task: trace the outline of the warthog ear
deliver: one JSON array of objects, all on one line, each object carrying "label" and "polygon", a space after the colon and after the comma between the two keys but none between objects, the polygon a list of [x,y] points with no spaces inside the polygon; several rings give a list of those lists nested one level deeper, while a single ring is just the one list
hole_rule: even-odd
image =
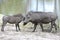
[{"label": "warthog ear", "polygon": [[32,15],[32,11],[29,11],[28,14],[31,15]]},{"label": "warthog ear", "polygon": [[25,18],[25,16],[23,19],[24,22]]}]

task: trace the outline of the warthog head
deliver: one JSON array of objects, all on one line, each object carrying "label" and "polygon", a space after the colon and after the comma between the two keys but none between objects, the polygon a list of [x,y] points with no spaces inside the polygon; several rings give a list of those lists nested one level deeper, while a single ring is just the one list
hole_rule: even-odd
[{"label": "warthog head", "polygon": [[25,23],[22,25],[26,25],[29,21],[30,22],[32,18],[31,17],[31,13],[28,13],[28,15],[27,13],[23,22]]}]

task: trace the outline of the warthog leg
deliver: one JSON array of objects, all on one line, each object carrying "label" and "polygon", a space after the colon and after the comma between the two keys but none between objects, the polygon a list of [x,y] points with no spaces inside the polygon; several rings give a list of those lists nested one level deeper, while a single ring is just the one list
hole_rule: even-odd
[{"label": "warthog leg", "polygon": [[20,30],[19,23],[18,25],[18,29]]},{"label": "warthog leg", "polygon": [[4,27],[7,23],[8,22],[3,22],[2,26],[1,31],[4,31]]},{"label": "warthog leg", "polygon": [[19,24],[15,24],[16,26],[16,30],[17,32],[19,28],[20,31]]},{"label": "warthog leg", "polygon": [[54,25],[56,32],[57,30],[57,24],[56,26],[55,21],[52,21],[51,24],[51,29],[48,31],[51,32],[53,27]]},{"label": "warthog leg", "polygon": [[40,25],[43,33],[43,30],[44,32],[43,26],[44,25],[40,23]]},{"label": "warthog leg", "polygon": [[18,31],[17,27],[18,25],[19,24],[15,24],[16,28],[16,31]]},{"label": "warthog leg", "polygon": [[55,29],[57,32],[57,26],[55,22],[54,23]]},{"label": "warthog leg", "polygon": [[35,23],[34,26],[34,30],[31,32],[35,32],[36,26],[37,28],[37,23]]},{"label": "warthog leg", "polygon": [[52,31],[53,25],[55,23],[51,22],[51,27],[49,31],[50,33]]}]

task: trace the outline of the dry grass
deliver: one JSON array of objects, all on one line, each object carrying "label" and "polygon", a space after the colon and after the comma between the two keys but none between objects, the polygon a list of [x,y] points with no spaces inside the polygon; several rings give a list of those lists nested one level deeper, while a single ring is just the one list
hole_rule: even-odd
[{"label": "dry grass", "polygon": [[10,25],[9,27],[8,24],[5,28],[5,31],[3,32],[0,31],[0,40],[60,40],[60,32],[54,33],[49,32],[51,33],[48,32],[42,32],[40,28],[37,28],[35,32],[32,32],[33,29],[31,29],[27,27],[26,26],[23,30],[21,27],[21,31],[17,32],[16,31],[15,27]]}]

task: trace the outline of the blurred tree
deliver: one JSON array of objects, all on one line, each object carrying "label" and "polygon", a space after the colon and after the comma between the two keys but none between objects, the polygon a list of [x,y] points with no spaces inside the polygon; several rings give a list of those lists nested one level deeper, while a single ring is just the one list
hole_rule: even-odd
[{"label": "blurred tree", "polygon": [[36,0],[37,4],[36,2],[36,11],[38,11],[38,0]]},{"label": "blurred tree", "polygon": [[30,3],[31,5],[31,0],[27,0],[25,8],[25,13],[27,13],[29,8]]}]

